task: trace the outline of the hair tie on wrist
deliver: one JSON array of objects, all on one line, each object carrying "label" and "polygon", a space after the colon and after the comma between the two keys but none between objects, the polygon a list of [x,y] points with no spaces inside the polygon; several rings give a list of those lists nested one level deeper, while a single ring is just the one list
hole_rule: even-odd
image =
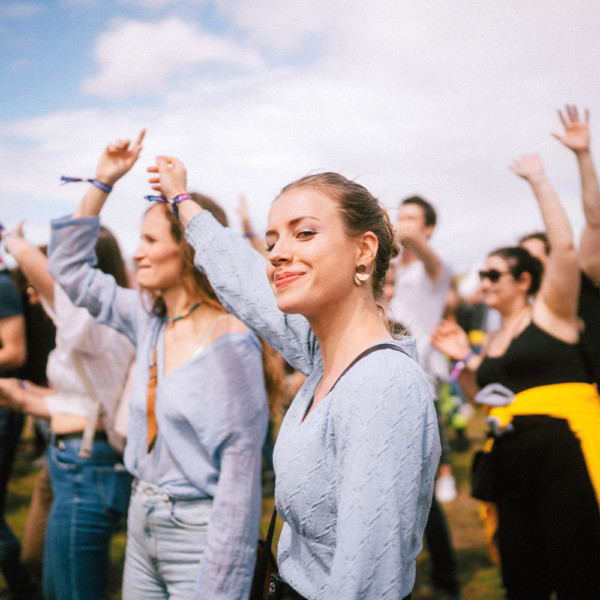
[{"label": "hair tie on wrist", "polygon": [[77,178],[71,177],[61,176],[61,180],[62,184],[74,182],[88,182],[106,193],[110,193],[112,191],[112,187],[110,185],[106,184],[99,180],[94,178]]},{"label": "hair tie on wrist", "polygon": [[460,375],[462,373],[468,362],[475,354],[475,352],[471,350],[460,360],[455,362],[454,366],[450,374],[450,380],[455,381]]},{"label": "hair tie on wrist", "polygon": [[169,204],[172,206],[175,217],[179,218],[178,204],[184,201],[193,199],[188,193],[183,193],[176,196],[171,200],[167,200],[164,196],[159,196],[149,195],[145,196],[145,200],[152,202],[159,202]]},{"label": "hair tie on wrist", "polygon": [[248,231],[250,232],[244,233],[244,237],[250,239],[256,236],[256,233],[252,231]]}]

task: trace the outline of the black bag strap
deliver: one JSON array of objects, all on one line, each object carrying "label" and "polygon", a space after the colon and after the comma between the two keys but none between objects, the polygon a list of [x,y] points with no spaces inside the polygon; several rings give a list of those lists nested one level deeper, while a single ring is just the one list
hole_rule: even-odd
[{"label": "black bag strap", "polygon": [[[264,586],[269,556],[271,553],[271,549],[277,513],[276,508],[274,508],[265,542],[261,554],[258,558],[259,563],[256,571],[256,575],[253,581],[250,599],[252,600],[261,598],[261,594]],[[401,352],[409,356],[405,350],[395,344],[388,342],[376,344],[368,348],[359,354],[343,371],[330,389],[328,393],[330,393],[344,375],[360,360],[373,352],[384,349],[389,349]]]},{"label": "black bag strap", "polygon": [[260,555],[257,560],[259,561],[252,584],[250,596],[250,600],[258,600],[262,598],[269,558],[271,554],[271,550],[277,514],[276,508],[274,508],[265,542]]},{"label": "black bag strap", "polygon": [[376,344],[368,348],[359,354],[348,366],[340,375],[331,388],[330,388],[328,394],[332,391],[343,376],[358,362],[365,357],[373,352],[384,349],[390,349],[394,350],[399,351],[409,356],[407,352],[402,348],[394,344],[387,342],[383,342],[385,343]]}]

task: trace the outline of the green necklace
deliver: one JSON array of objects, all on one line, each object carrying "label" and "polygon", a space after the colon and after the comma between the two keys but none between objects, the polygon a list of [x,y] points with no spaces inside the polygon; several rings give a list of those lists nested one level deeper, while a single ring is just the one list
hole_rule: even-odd
[{"label": "green necklace", "polygon": [[197,302],[188,309],[183,313],[182,314],[172,318],[170,318],[167,316],[164,317],[167,323],[173,323],[180,320],[185,318],[190,315],[193,311],[201,305],[201,301]]}]

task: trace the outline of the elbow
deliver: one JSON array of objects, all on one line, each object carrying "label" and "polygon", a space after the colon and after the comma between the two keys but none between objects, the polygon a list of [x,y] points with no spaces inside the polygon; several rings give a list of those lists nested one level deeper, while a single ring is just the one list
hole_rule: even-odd
[{"label": "elbow", "polygon": [[26,361],[27,355],[25,347],[17,347],[12,350],[9,354],[5,355],[4,359],[1,366],[2,370],[10,370],[17,369],[23,367]]}]

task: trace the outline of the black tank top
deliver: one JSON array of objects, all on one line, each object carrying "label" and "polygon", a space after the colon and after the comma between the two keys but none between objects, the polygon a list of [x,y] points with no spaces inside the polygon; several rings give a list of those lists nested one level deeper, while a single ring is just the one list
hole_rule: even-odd
[{"label": "black tank top", "polygon": [[499,357],[485,357],[479,367],[476,374],[479,387],[483,387],[491,383],[500,383],[515,393],[534,387],[563,383],[576,382],[591,383],[591,378],[582,356],[580,343],[570,344],[562,341],[539,328],[535,323],[531,322],[511,343],[505,353]]}]

